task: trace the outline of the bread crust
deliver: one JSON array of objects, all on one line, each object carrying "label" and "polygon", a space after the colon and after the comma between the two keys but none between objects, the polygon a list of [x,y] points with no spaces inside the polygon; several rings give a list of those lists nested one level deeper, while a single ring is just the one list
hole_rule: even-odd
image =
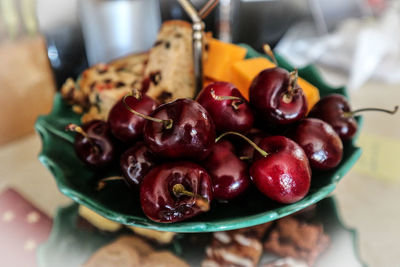
[{"label": "bread crust", "polygon": [[[148,95],[161,103],[169,102],[181,98],[194,98],[196,91],[193,56],[192,25],[188,22],[180,20],[172,20],[164,22],[157,37],[157,40],[150,51],[148,64],[145,69],[145,74],[146,88],[142,88]],[[210,35],[204,33],[204,46],[206,47],[207,40]],[[207,52],[204,48],[203,61],[207,56]]]}]

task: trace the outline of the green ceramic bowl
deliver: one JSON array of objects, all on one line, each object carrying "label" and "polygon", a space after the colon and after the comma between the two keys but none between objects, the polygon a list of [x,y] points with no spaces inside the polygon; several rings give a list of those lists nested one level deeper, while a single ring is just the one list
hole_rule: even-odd
[{"label": "green ceramic bowl", "polygon": [[[61,97],[58,93],[55,97],[52,111],[49,115],[38,117],[35,127],[42,139],[43,149],[39,157],[40,161],[51,171],[61,192],[75,201],[86,206],[107,218],[119,223],[164,231],[183,232],[209,232],[235,229],[252,226],[274,220],[293,213],[321,200],[333,191],[339,181],[350,169],[361,155],[361,149],[355,146],[355,139],[344,144],[344,153],[342,163],[336,168],[323,174],[313,175],[311,188],[307,196],[300,201],[289,205],[278,204],[270,201],[265,197],[255,192],[244,197],[240,200],[233,203],[213,205],[209,212],[183,222],[168,224],[162,224],[151,221],[143,214],[139,202],[123,183],[115,182],[110,184],[100,192],[95,190],[96,181],[101,178],[117,174],[117,168],[106,173],[95,173],[83,165],[75,155],[73,144],[73,134],[64,131],[65,126],[69,123],[79,123],[80,117],[72,112],[71,108],[62,101]],[[333,93],[337,93],[347,96],[345,88],[333,88],[324,83],[314,67],[309,66],[298,70],[300,76],[318,87],[322,96]],[[260,54],[247,45],[242,46],[248,49],[247,58],[265,56]],[[277,55],[279,65],[289,70],[294,69],[291,65]],[[359,116],[357,119],[360,126],[362,121]]]}]

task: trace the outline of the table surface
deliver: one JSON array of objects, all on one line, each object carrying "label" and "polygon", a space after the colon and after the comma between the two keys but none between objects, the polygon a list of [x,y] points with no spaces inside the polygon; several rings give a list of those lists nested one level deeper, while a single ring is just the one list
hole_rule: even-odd
[{"label": "table surface", "polygon": [[[400,261],[399,245],[400,235],[400,163],[397,153],[400,148],[400,113],[393,116],[369,112],[366,116],[359,142],[363,149],[363,154],[360,160],[352,170],[341,180],[333,194],[337,199],[339,211],[345,225],[356,229],[359,234],[360,257],[370,266],[393,266]],[[49,171],[38,161],[37,156],[41,149],[41,143],[39,138],[35,133],[24,138],[0,147],[0,192],[7,187],[14,187],[48,215],[53,216],[56,210],[60,206],[68,204],[72,202],[58,191],[55,181]],[[370,82],[356,91],[350,92],[352,106],[356,108],[367,107],[392,107],[400,102],[400,86],[383,84],[376,82]],[[322,75],[333,84],[341,80],[325,70]]]}]

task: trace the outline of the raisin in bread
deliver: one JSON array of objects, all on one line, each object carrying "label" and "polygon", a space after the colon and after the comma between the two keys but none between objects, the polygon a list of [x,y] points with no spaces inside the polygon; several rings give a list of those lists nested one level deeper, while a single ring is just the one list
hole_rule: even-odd
[{"label": "raisin in bread", "polygon": [[[180,98],[193,98],[195,95],[195,80],[193,60],[192,35],[192,27],[190,23],[178,20],[172,20],[163,23],[154,46],[150,49],[148,63],[145,68],[145,79],[146,83],[144,83],[147,88],[143,88],[149,96],[157,100],[161,103],[168,102]],[[205,34],[204,43],[205,48],[207,41],[207,37]],[[205,51],[204,58],[207,56]]]}]

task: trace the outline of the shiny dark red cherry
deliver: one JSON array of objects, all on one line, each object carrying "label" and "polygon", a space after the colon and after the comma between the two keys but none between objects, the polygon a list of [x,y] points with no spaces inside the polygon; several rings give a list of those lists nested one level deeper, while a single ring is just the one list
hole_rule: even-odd
[{"label": "shiny dark red cherry", "polygon": [[393,110],[382,109],[380,108],[364,108],[355,110],[351,110],[350,105],[345,97],[339,94],[332,94],[322,98],[317,102],[309,113],[309,117],[312,117],[320,119],[330,124],[343,141],[353,138],[357,131],[358,126],[356,121],[354,115],[360,112],[371,111],[375,111],[384,112],[390,114],[394,114],[398,111],[398,106],[395,106]]},{"label": "shiny dark red cherry", "polygon": [[117,153],[115,145],[108,125],[105,121],[97,120],[93,120],[89,122],[82,125],[81,127],[73,124],[67,125],[67,130],[78,132],[76,133],[74,145],[75,151],[78,157],[87,165],[93,168],[103,168],[109,165],[113,162],[115,158]]},{"label": "shiny dark red cherry", "polygon": [[214,193],[213,195],[215,199],[224,200],[232,200],[246,191],[250,184],[250,178],[248,172],[247,164],[240,160],[234,153],[234,146],[228,141],[224,140],[217,143],[212,147],[210,155],[205,160],[202,164],[212,178]]},{"label": "shiny dark red cherry", "polygon": [[252,128],[254,121],[254,115],[248,102],[244,98],[240,92],[233,84],[226,82],[214,82],[205,87],[199,94],[196,99],[208,112],[214,121],[216,129],[219,132],[233,131],[242,133],[246,133]]},{"label": "shiny dark red cherry", "polygon": [[343,145],[339,136],[329,124],[319,119],[313,118],[306,118],[300,122],[298,126],[290,133],[290,137],[302,147],[306,154],[309,160],[311,168],[318,170],[327,170],[335,167],[341,162],[343,151]]},{"label": "shiny dark red cherry", "polygon": [[268,154],[263,156],[256,153],[254,162],[251,166],[249,171],[253,182],[259,190],[269,198],[277,202],[287,204],[296,202],[305,197],[309,190],[311,181],[311,171],[308,159],[303,149],[295,142],[283,136],[271,136],[261,140],[259,147],[263,149]]},{"label": "shiny dark red cherry", "polygon": [[347,100],[344,96],[337,94],[331,94],[320,99],[314,106],[310,112],[308,116],[320,119],[330,124],[342,140],[348,140],[352,138],[355,134],[357,130],[357,122],[354,117],[351,113],[351,108]]},{"label": "shiny dark red cherry", "polygon": [[210,203],[213,197],[213,191],[211,178],[206,171],[200,166],[194,163],[188,162],[175,162],[171,163],[165,163],[154,168],[146,175],[140,187],[140,200],[143,211],[148,218],[154,221],[164,223],[169,223],[181,221],[195,216],[209,210]]},{"label": "shiny dark red cherry", "polygon": [[121,155],[120,162],[120,166],[124,177],[126,182],[134,189],[139,189],[139,186],[144,178],[151,168],[155,166],[157,162],[157,158],[149,148],[143,142],[139,142],[127,150]]},{"label": "shiny dark red cherry", "polygon": [[306,115],[307,109],[307,102],[303,92],[296,82],[297,80],[297,71],[290,73],[286,70],[278,67],[274,68],[270,68],[262,71],[253,80],[249,90],[250,104],[254,107],[257,112],[257,116],[269,123],[273,125],[286,125],[300,120]]},{"label": "shiny dark red cherry", "polygon": [[[112,134],[117,138],[125,143],[131,144],[140,139],[142,136],[144,126],[146,119],[133,113],[128,110],[122,100],[120,100],[114,105],[109,114],[108,120],[111,130]],[[133,96],[126,98],[126,104],[132,109],[142,114],[147,115],[154,111],[158,104],[151,98],[145,95],[140,96]]]},{"label": "shiny dark red cherry", "polygon": [[150,120],[146,121],[144,132],[144,140],[149,147],[157,156],[169,158],[188,158],[202,160],[209,154],[211,148],[215,141],[215,127],[211,117],[205,109],[198,103],[193,100],[187,99],[177,99],[175,101],[161,105],[151,114],[151,117],[160,121],[154,121]]}]

